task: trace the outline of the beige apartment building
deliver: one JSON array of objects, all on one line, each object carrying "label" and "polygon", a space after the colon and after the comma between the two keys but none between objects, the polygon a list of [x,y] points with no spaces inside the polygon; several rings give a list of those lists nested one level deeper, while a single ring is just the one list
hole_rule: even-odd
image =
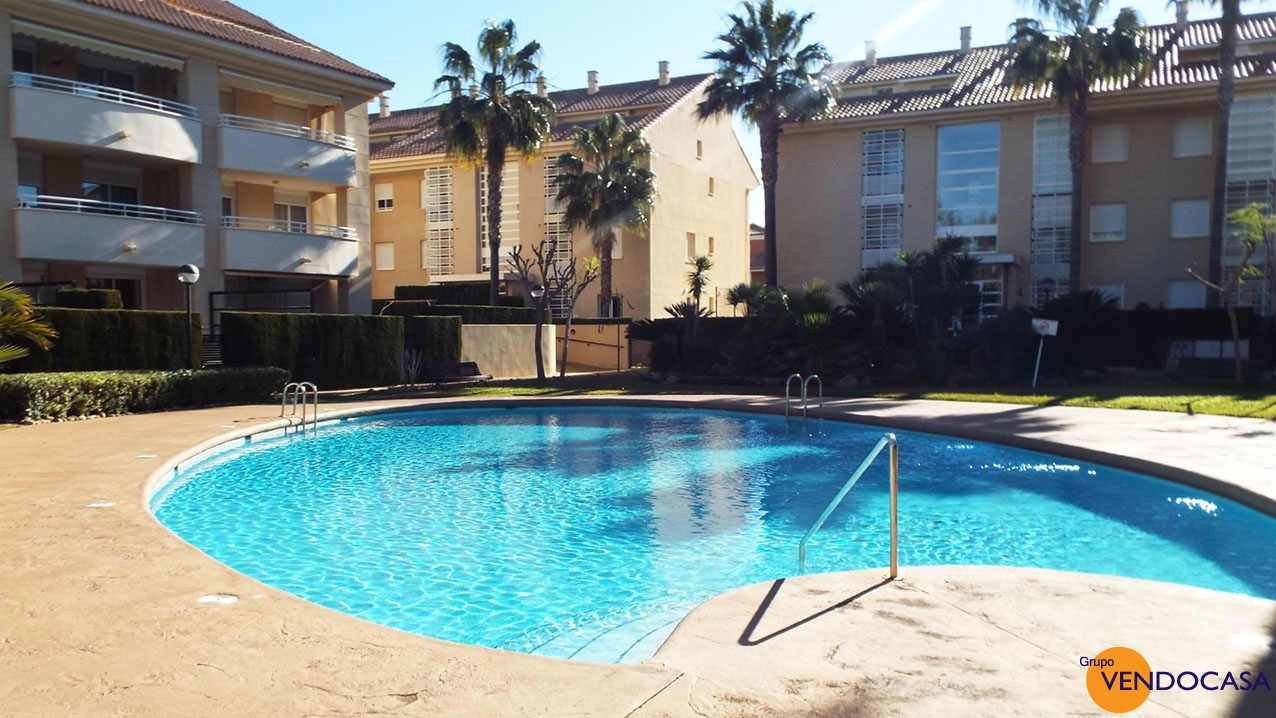
[{"label": "beige apartment building", "polygon": [[[901,250],[924,251],[946,236],[964,238],[966,249],[979,258],[984,317],[1015,305],[1035,306],[1069,290],[1069,237],[1071,198],[1067,111],[1045,92],[1015,92],[1006,77],[1013,50],[1006,46],[970,48],[968,29],[963,29],[960,49],[912,56],[877,58],[870,44],[865,60],[831,67],[839,92],[836,108],[826,119],[785,127],[778,191],[779,270],[781,283],[793,287],[820,277],[830,284],[856,280],[864,269],[892,260]],[[1213,191],[1219,27],[1216,20],[1189,22],[1181,4],[1178,23],[1148,28],[1147,37],[1157,62],[1149,80],[1138,88],[1100,86],[1092,96],[1088,118],[1080,289],[1097,289],[1117,299],[1123,307],[1184,308],[1206,306],[1206,288],[1185,274],[1186,267],[1208,275],[1208,224]],[[1276,204],[1276,15],[1247,16],[1241,24],[1227,174],[1228,210],[1256,201]],[[1247,281],[1241,301],[1272,313],[1272,272],[1265,279]],[[1242,256],[1238,242],[1225,241],[1223,264],[1234,267]]]},{"label": "beige apartment building", "polygon": [[181,309],[186,299],[176,269],[190,262],[201,269],[194,306],[207,315],[238,306],[365,312],[370,309],[367,102],[393,83],[302,40],[223,0],[0,0],[0,74],[9,80],[5,103],[0,103],[0,199],[0,250],[0,279],[35,284],[63,282],[120,289],[128,308]]},{"label": "beige apartment building", "polygon": [[[536,161],[508,161],[503,176],[501,251],[507,257],[519,243],[529,247],[550,234],[560,237],[560,258],[594,256],[592,241],[584,230],[572,231],[563,220],[562,206],[556,199],[557,156],[572,149],[572,131],[615,111],[625,116],[628,126],[640,128],[653,150],[651,164],[659,188],[646,237],[622,231],[613,251],[613,292],[619,297],[611,315],[644,318],[665,316],[664,307],[685,298],[689,257],[709,254],[714,264],[706,297],[709,308],[726,313],[726,290],[749,278],[748,191],[758,183],[728,119],[698,120],[694,113],[710,75],[670,77],[667,63],[661,63],[658,77],[645,81],[602,86],[593,71],[585,88],[548,92],[543,81],[537,89],[553,101],[559,114],[552,138]],[[372,297],[392,298],[395,286],[455,282],[488,282],[489,254],[486,242],[485,172],[481,167],[463,166],[448,158],[436,120],[438,106],[390,112],[387,107],[370,119],[373,199],[372,231],[374,259]],[[599,306],[596,281],[576,305],[576,316],[607,316],[607,308]]]}]

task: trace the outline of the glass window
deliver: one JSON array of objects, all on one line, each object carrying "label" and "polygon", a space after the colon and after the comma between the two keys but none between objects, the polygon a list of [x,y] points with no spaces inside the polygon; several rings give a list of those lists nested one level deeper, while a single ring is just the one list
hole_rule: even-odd
[{"label": "glass window", "polygon": [[13,51],[13,70],[16,72],[35,73],[35,53],[31,50],[15,47]]},{"label": "glass window", "polygon": [[688,262],[692,262],[696,255],[696,237],[694,233],[687,232],[686,235],[686,259]]},{"label": "glass window", "polygon": [[937,203],[936,236],[966,238],[965,250],[971,252],[991,252],[997,249],[999,144],[999,124],[994,122],[942,127],[938,131]]},{"label": "glass window", "polygon": [[1194,200],[1185,200],[1173,201],[1171,207],[1171,226],[1170,237],[1175,238],[1184,238],[1205,237],[1209,235],[1209,199],[1196,199]]},{"label": "glass window", "polygon": [[1126,226],[1126,205],[1122,203],[1092,205],[1090,215],[1090,242],[1117,242],[1126,240],[1125,230]]},{"label": "glass window", "polygon": [[388,211],[393,209],[393,184],[387,183],[379,183],[374,185],[374,195],[377,211]]},{"label": "glass window", "polygon": [[902,248],[903,187],[904,177],[904,130],[895,129],[865,132],[862,138],[862,195],[861,199],[862,267],[871,268],[893,259]]},{"label": "glass window", "polygon": [[1205,285],[1195,280],[1172,280],[1168,282],[1165,306],[1168,309],[1197,309],[1206,307],[1207,294]]},{"label": "glass window", "polygon": [[375,243],[375,250],[374,263],[377,270],[394,270],[394,244],[390,242]]},{"label": "glass window", "polygon": [[1209,156],[1212,152],[1212,145],[1213,129],[1211,117],[1178,118],[1174,123],[1173,150],[1173,157],[1177,158],[1203,156]]},{"label": "glass window", "polygon": [[1129,127],[1125,124],[1113,124],[1109,125],[1095,126],[1093,133],[1093,146],[1091,162],[1098,163],[1126,162],[1129,158]]},{"label": "glass window", "polygon": [[302,233],[308,232],[307,221],[307,206],[276,203],[274,209],[275,229],[289,232]]}]

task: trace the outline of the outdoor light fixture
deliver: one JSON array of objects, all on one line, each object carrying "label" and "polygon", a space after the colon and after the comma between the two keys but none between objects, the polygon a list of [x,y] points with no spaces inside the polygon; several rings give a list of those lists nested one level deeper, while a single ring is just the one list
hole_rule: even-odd
[{"label": "outdoor light fixture", "polygon": [[199,268],[192,264],[184,264],[179,268],[178,280],[186,286],[187,341],[187,369],[193,369],[193,349],[192,292],[194,284],[199,280],[200,274]]},{"label": "outdoor light fixture", "polygon": [[545,292],[545,288],[541,284],[537,283],[538,284],[533,284],[530,288],[530,293],[533,299],[539,299],[544,296]]}]

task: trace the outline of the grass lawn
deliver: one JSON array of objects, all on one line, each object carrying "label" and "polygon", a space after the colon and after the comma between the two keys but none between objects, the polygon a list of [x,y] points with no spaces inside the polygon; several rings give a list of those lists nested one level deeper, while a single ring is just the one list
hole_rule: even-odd
[{"label": "grass lawn", "polygon": [[[1043,389],[1036,393],[1021,387],[993,389],[969,389],[961,391],[920,389],[894,390],[887,389],[844,391],[830,389],[826,395],[861,398],[916,399],[979,402],[1045,406],[1073,406],[1118,409],[1131,409],[1219,415],[1276,420],[1276,388],[1269,385],[1237,392],[1225,385],[1131,385],[1079,386]],[[783,395],[783,388],[776,386],[746,386],[685,383],[664,384],[630,376],[593,375],[548,380],[544,385],[526,380],[432,387],[423,386],[415,390],[395,389],[395,393],[425,396],[544,396],[591,395],[729,394]]]}]

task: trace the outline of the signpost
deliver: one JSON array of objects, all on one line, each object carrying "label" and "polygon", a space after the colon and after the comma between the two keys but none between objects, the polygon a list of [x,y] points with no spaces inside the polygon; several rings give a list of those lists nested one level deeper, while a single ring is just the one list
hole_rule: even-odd
[{"label": "signpost", "polygon": [[1056,336],[1058,331],[1058,321],[1056,320],[1034,318],[1032,321],[1033,331],[1040,336],[1039,345],[1033,377],[1032,388],[1036,388],[1042,353],[1044,345],[1044,340],[1046,336]]}]

